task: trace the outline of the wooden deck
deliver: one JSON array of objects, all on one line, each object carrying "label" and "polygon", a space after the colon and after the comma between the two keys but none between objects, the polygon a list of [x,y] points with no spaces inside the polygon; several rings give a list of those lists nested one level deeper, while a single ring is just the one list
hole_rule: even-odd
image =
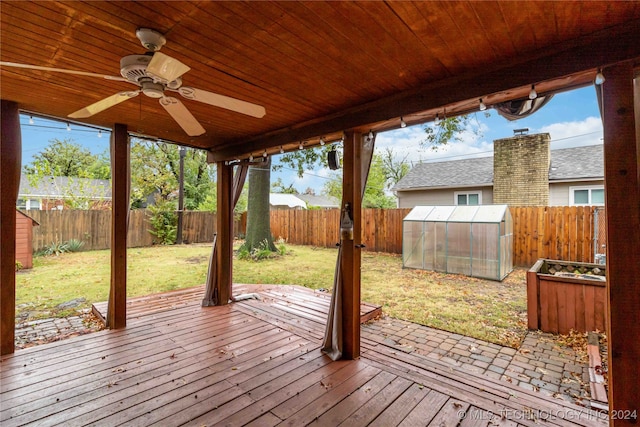
[{"label": "wooden deck", "polygon": [[261,426],[284,425],[359,426],[363,425],[462,427],[499,426],[605,426],[606,422],[587,410],[509,384],[474,375],[420,356],[400,352],[362,335],[362,356],[359,360],[334,362],[320,352],[329,295],[316,296],[288,287],[245,287],[238,291],[260,292],[261,300],[245,300],[221,307],[200,307],[201,294],[194,290],[190,298],[178,292],[174,301],[168,297],[147,299],[149,312],[132,304],[127,329],[115,331],[108,330],[23,350],[2,359],[0,423],[4,426],[36,425],[163,426],[246,425]]}]

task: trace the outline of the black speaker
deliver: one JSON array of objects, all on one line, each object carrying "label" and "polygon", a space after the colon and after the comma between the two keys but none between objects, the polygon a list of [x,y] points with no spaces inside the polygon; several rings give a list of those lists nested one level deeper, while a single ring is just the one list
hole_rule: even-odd
[{"label": "black speaker", "polygon": [[327,157],[328,165],[331,170],[336,170],[340,168],[340,161],[338,153],[335,149],[328,152]]}]

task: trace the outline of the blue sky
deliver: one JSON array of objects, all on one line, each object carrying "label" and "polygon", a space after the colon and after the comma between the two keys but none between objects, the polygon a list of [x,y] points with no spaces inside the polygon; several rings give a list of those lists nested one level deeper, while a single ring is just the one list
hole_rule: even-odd
[{"label": "blue sky", "polygon": [[[461,142],[453,142],[435,151],[421,147],[420,143],[424,138],[424,125],[411,126],[379,134],[376,139],[376,147],[380,150],[390,147],[399,159],[406,158],[409,162],[454,160],[474,156],[486,156],[492,154],[493,140],[512,136],[514,129],[529,128],[529,133],[549,132],[551,139],[551,149],[555,149],[602,143],[602,126],[594,87],[590,86],[582,89],[556,94],[550,102],[532,116],[511,122],[501,117],[493,110],[489,108],[490,117],[486,118],[483,111],[472,115],[469,131],[463,133]],[[69,131],[65,122],[59,122],[33,117],[33,124],[30,124],[30,116],[21,116],[23,147],[23,164],[30,162],[33,155],[43,150],[52,139],[72,139],[88,148],[94,153],[101,153],[109,149],[109,132],[71,124]],[[304,178],[298,178],[295,172],[286,169],[272,173],[272,182],[280,177],[286,185],[292,184],[300,193],[310,186],[319,195],[323,185],[334,172],[326,168],[319,168],[305,174]]]}]

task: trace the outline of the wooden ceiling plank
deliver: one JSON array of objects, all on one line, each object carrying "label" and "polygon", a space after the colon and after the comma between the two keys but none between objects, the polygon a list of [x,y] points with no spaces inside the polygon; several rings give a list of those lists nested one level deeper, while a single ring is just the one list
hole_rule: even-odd
[{"label": "wooden ceiling plank", "polygon": [[423,48],[427,50],[433,58],[441,64],[442,71],[438,73],[438,78],[444,78],[452,75],[451,69],[456,66],[458,61],[448,56],[448,50],[440,34],[433,31],[429,23],[424,18],[422,14],[422,9],[433,7],[429,2],[422,3],[420,10],[415,3],[407,2],[392,2],[387,4],[395,13],[415,35],[417,40],[422,44]]},{"label": "wooden ceiling plank", "polygon": [[559,36],[554,3],[548,4],[541,2],[529,2],[527,5],[528,8],[527,15],[531,29],[535,39],[535,49],[540,49],[559,40]]},{"label": "wooden ceiling plank", "polygon": [[[303,49],[296,47],[301,44],[297,36],[285,30],[284,25],[279,25],[279,21],[283,20],[290,24],[296,23],[287,13],[280,9],[282,17],[276,18],[273,13],[265,16],[264,12],[269,12],[271,3],[267,3],[258,12],[249,16],[241,23],[236,24],[248,31],[258,31],[254,37],[262,41],[269,52],[277,52],[280,56],[268,55],[267,61],[264,65],[269,67],[274,66],[278,67],[279,71],[283,69],[296,70],[298,75],[304,76],[305,85],[309,87],[309,82],[313,81],[315,86],[325,88],[329,92],[339,88],[344,97],[349,98],[356,96],[351,85],[338,78],[329,70],[323,73],[323,68],[318,66],[318,61],[324,55],[315,48],[323,44],[308,45]],[[226,5],[236,16],[240,14],[236,9],[244,7],[242,3],[232,2]],[[308,30],[308,25],[303,29]]]},{"label": "wooden ceiling plank", "polygon": [[[324,31],[328,32],[327,40],[328,44],[334,44],[338,51],[342,52],[342,58],[346,66],[360,74],[365,78],[371,75],[378,74],[378,79],[383,81],[384,86],[378,88],[385,93],[406,88],[399,80],[397,76],[400,71],[390,58],[388,53],[378,47],[371,39],[375,37],[362,29],[366,22],[361,22],[354,16],[345,15],[351,13],[356,14],[358,10],[353,4],[345,2],[308,2],[303,5],[318,15],[318,20],[315,24],[318,28],[322,27]],[[343,22],[354,20],[360,24],[348,27],[353,30],[345,34]],[[363,16],[360,10],[357,16]],[[391,80],[388,76],[394,76]]]},{"label": "wooden ceiling plank", "polygon": [[[501,58],[497,45],[490,42],[471,2],[463,2],[457,1],[455,2],[444,2],[440,3],[443,10],[447,12],[449,17],[457,29],[457,34],[462,34],[467,33],[468,37],[461,37],[462,40],[466,41],[469,50],[475,53],[476,62],[489,60],[493,62]],[[494,16],[492,22],[496,17]]]},{"label": "wooden ceiling plank", "polygon": [[[446,74],[446,71],[440,62],[433,58],[428,51],[416,37],[416,36],[405,24],[395,12],[386,2],[367,2],[364,9],[368,14],[368,19],[376,22],[381,31],[384,31],[395,40],[399,47],[405,54],[405,66],[409,68],[408,72],[414,74],[420,82],[437,78],[439,76]],[[406,55],[406,52],[411,52],[410,56]]]},{"label": "wooden ceiling plank", "polygon": [[[277,40],[292,54],[296,54],[306,58],[307,63],[312,64],[311,69],[314,73],[308,78],[315,81],[316,78],[329,78],[360,96],[368,90],[368,86],[366,80],[349,73],[344,61],[336,48],[327,42],[327,36],[323,31],[322,27],[315,24],[317,18],[312,12],[305,8],[301,8],[295,17],[288,13],[280,7],[282,3],[269,3],[264,7],[260,8],[259,12],[273,23],[268,32],[277,36]],[[310,21],[319,31],[308,31]],[[377,75],[373,75],[372,81],[382,83]],[[322,46],[322,49],[317,49],[317,46]]]},{"label": "wooden ceiling plank", "polygon": [[522,56],[529,52],[534,51],[535,41],[532,30],[529,24],[527,13],[527,2],[499,2],[500,7],[508,32],[508,36],[517,47],[516,54]]},{"label": "wooden ceiling plank", "polygon": [[628,22],[616,28],[611,28],[556,47],[553,51],[549,49],[531,53],[520,63],[504,65],[488,68],[482,73],[468,73],[439,82],[428,84],[421,88],[369,103],[338,114],[281,130],[253,140],[235,141],[230,145],[212,150],[214,160],[222,160],[234,157],[239,153],[261,150],[293,141],[305,139],[341,130],[351,129],[359,126],[434,108],[467,99],[473,99],[514,87],[526,86],[530,82],[540,82],[595,68],[602,64],[617,62],[634,58],[640,61],[640,44],[630,43],[606,44],[611,39],[630,41],[640,39],[640,20]]},{"label": "wooden ceiling plank", "polygon": [[480,23],[481,30],[490,41],[497,56],[497,60],[501,61],[508,57],[512,57],[517,53],[506,29],[506,24],[500,8],[498,2],[494,1],[485,1],[483,2],[470,2],[470,6],[474,11]]},{"label": "wooden ceiling plank", "polygon": [[579,19],[575,18],[580,16],[584,2],[576,1],[567,1],[563,2],[557,2],[553,5],[555,17],[555,21],[558,29],[558,33],[569,39],[576,38],[582,35],[582,26]]}]

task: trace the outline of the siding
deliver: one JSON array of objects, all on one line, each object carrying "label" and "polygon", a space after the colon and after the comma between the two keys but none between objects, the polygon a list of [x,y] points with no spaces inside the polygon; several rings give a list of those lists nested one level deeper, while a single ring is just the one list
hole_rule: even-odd
[{"label": "siding", "polygon": [[32,256],[32,250],[33,230],[32,230],[34,223],[32,219],[19,211],[16,211],[16,261],[19,261],[22,265],[22,269],[29,269],[33,267]]},{"label": "siding", "polygon": [[549,206],[569,206],[569,188],[576,186],[587,186],[604,185],[604,180],[598,181],[578,181],[572,182],[554,183],[550,183],[549,190],[550,190],[549,201]]},{"label": "siding", "polygon": [[419,205],[431,205],[435,206],[442,205],[455,205],[454,192],[473,192],[482,191],[482,205],[493,204],[493,194],[491,186],[482,188],[476,187],[474,188],[460,188],[452,189],[432,190],[398,191],[397,193],[399,208],[412,208]]}]

